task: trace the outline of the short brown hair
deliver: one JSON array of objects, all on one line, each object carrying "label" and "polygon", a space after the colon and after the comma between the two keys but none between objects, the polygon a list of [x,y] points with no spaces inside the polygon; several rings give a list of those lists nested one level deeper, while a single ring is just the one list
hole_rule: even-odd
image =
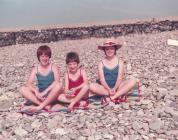
[{"label": "short brown hair", "polygon": [[75,52],[69,52],[68,54],[67,52],[66,60],[66,64],[68,64],[70,62],[75,62],[79,63],[80,62],[79,57],[79,55]]},{"label": "short brown hair", "polygon": [[50,47],[46,45],[44,45],[40,46],[37,50],[37,57],[40,62],[39,57],[43,54],[44,54],[50,57],[48,58],[51,58],[51,51]]}]

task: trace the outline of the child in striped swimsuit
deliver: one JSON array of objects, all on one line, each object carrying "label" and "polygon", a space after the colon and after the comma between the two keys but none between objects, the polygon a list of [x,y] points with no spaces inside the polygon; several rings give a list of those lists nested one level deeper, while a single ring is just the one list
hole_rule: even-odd
[{"label": "child in striped swimsuit", "polygon": [[94,83],[90,84],[90,91],[94,93],[101,96],[105,96],[105,95],[110,97],[111,101],[116,102],[117,102],[120,97],[127,94],[135,85],[136,84],[136,80],[135,79],[131,79],[123,81],[124,69],[124,64],[122,60],[118,60],[118,59],[116,56],[116,52],[121,46],[120,44],[116,44],[113,40],[107,40],[103,45],[99,46],[98,45],[98,49],[103,50],[105,54],[105,58],[100,62],[98,66],[99,74],[99,79],[98,83]]},{"label": "child in striped swimsuit", "polygon": [[[75,52],[69,52],[66,57],[67,71],[65,75],[65,94],[63,94],[59,95],[58,99],[59,101],[69,103],[69,107],[68,105],[69,110],[73,110],[77,103],[78,105],[79,101],[81,104],[81,100],[86,99],[87,99],[88,95],[88,91],[89,89],[87,77],[86,72],[84,68],[80,68],[79,66],[79,62],[80,62],[78,54]],[[86,104],[86,101],[83,101],[83,106],[87,105]]]}]

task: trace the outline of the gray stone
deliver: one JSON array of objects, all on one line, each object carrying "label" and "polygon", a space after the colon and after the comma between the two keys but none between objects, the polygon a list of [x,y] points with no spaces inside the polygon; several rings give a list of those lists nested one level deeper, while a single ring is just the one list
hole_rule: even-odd
[{"label": "gray stone", "polygon": [[130,140],[129,137],[130,136],[125,136],[124,135],[123,140]]},{"label": "gray stone", "polygon": [[166,107],[165,110],[166,113],[170,114],[170,115],[175,117],[178,116],[178,111],[177,111],[170,107]]},{"label": "gray stone", "polygon": [[57,123],[56,119],[50,119],[47,124],[47,126],[49,129],[56,128],[58,125],[58,121]]},{"label": "gray stone", "polygon": [[144,140],[149,140],[151,138],[147,137],[149,136],[143,135],[142,136]]},{"label": "gray stone", "polygon": [[137,123],[136,121],[132,123],[132,128],[137,131],[139,131],[142,127],[142,126],[138,121]]},{"label": "gray stone", "polygon": [[108,139],[113,139],[114,138],[113,135],[109,134],[105,134],[104,133],[103,138]]},{"label": "gray stone", "polygon": [[16,128],[14,132],[15,134],[21,137],[23,137],[27,135],[29,133],[27,131],[22,128],[18,127],[20,128]]},{"label": "gray stone", "polygon": [[130,138],[130,140],[139,140],[139,136],[137,135],[131,135]]},{"label": "gray stone", "polygon": [[144,116],[144,111],[143,110],[139,110],[137,113],[138,116]]},{"label": "gray stone", "polygon": [[170,91],[169,92],[170,96],[174,96],[178,97],[178,88],[174,89]]},{"label": "gray stone", "polygon": [[86,139],[89,140],[96,140],[94,136],[90,136]]},{"label": "gray stone", "polygon": [[143,99],[142,101],[141,99],[141,104],[146,105],[147,105],[152,102],[149,100]]},{"label": "gray stone", "polygon": [[40,131],[37,133],[37,137],[40,138],[45,139],[45,137],[46,137],[44,132]]},{"label": "gray stone", "polygon": [[167,136],[168,135],[178,135],[178,130],[169,130],[165,132]]},{"label": "gray stone", "polygon": [[35,129],[39,129],[42,124],[39,120],[35,120],[31,125],[31,127]]},{"label": "gray stone", "polygon": [[124,109],[129,109],[129,103],[124,103],[123,106]]},{"label": "gray stone", "polygon": [[64,135],[68,133],[69,132],[65,132],[67,131],[62,128],[56,128],[58,129],[53,129],[52,132],[53,134]]},{"label": "gray stone", "polygon": [[86,137],[80,136],[75,140],[86,140]]},{"label": "gray stone", "polygon": [[4,112],[9,110],[11,108],[12,104],[12,100],[8,99],[10,100],[1,100],[0,103],[0,112]]},{"label": "gray stone", "polygon": [[68,134],[68,136],[72,139],[77,139],[78,135],[77,137],[77,134],[71,133],[73,134]]},{"label": "gray stone", "polygon": [[94,135],[95,140],[102,140],[102,136],[100,135]]},{"label": "gray stone", "polygon": [[156,131],[160,130],[163,125],[162,121],[157,119],[158,120],[155,120],[150,123],[149,124],[149,128]]},{"label": "gray stone", "polygon": [[67,136],[62,136],[61,138],[61,136],[57,139],[66,140],[72,140]]}]

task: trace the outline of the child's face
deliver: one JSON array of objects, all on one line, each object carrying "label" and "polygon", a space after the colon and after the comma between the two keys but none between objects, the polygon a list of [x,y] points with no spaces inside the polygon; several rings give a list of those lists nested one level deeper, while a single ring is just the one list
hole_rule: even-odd
[{"label": "child's face", "polygon": [[45,66],[49,64],[49,58],[50,60],[49,56],[43,53],[43,54],[39,56],[40,63]]},{"label": "child's face", "polygon": [[105,50],[105,52],[106,56],[111,57],[115,55],[115,50],[116,52],[115,47],[111,46],[110,47],[106,47]]},{"label": "child's face", "polygon": [[69,62],[67,65],[69,71],[72,72],[76,72],[78,68],[78,63],[74,61],[73,62]]}]

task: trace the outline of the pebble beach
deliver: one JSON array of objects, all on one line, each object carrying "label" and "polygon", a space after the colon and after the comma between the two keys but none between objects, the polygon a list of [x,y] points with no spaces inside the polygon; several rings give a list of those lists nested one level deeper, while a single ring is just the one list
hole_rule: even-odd
[{"label": "pebble beach", "polygon": [[[126,78],[133,77],[139,79],[141,92],[141,101],[132,101],[115,105],[111,104],[103,108],[84,110],[75,110],[74,112],[70,113],[61,112],[49,113],[44,112],[37,115],[29,116],[18,113],[21,104],[24,100],[20,94],[19,89],[26,81],[33,66],[38,63],[36,56],[36,51],[39,46],[44,44],[24,44],[2,47],[0,49],[0,139],[7,140],[55,140],[53,139],[62,140],[133,140],[178,140],[178,46],[167,46],[167,39],[174,39],[178,40],[178,31],[169,31],[165,32],[148,34],[132,34],[115,38],[116,42],[120,42],[123,44],[122,48],[117,51],[118,58],[124,60],[126,72]],[[57,64],[59,68],[61,81],[64,85],[64,74],[66,69],[65,60],[66,54],[70,51],[75,51],[79,53],[81,64],[86,68],[88,77],[90,83],[95,82],[98,76],[97,65],[104,55],[103,51],[97,50],[97,46],[103,43],[107,38],[88,38],[90,39],[76,40],[67,40],[51,43],[44,43],[52,49],[52,62]]]}]

